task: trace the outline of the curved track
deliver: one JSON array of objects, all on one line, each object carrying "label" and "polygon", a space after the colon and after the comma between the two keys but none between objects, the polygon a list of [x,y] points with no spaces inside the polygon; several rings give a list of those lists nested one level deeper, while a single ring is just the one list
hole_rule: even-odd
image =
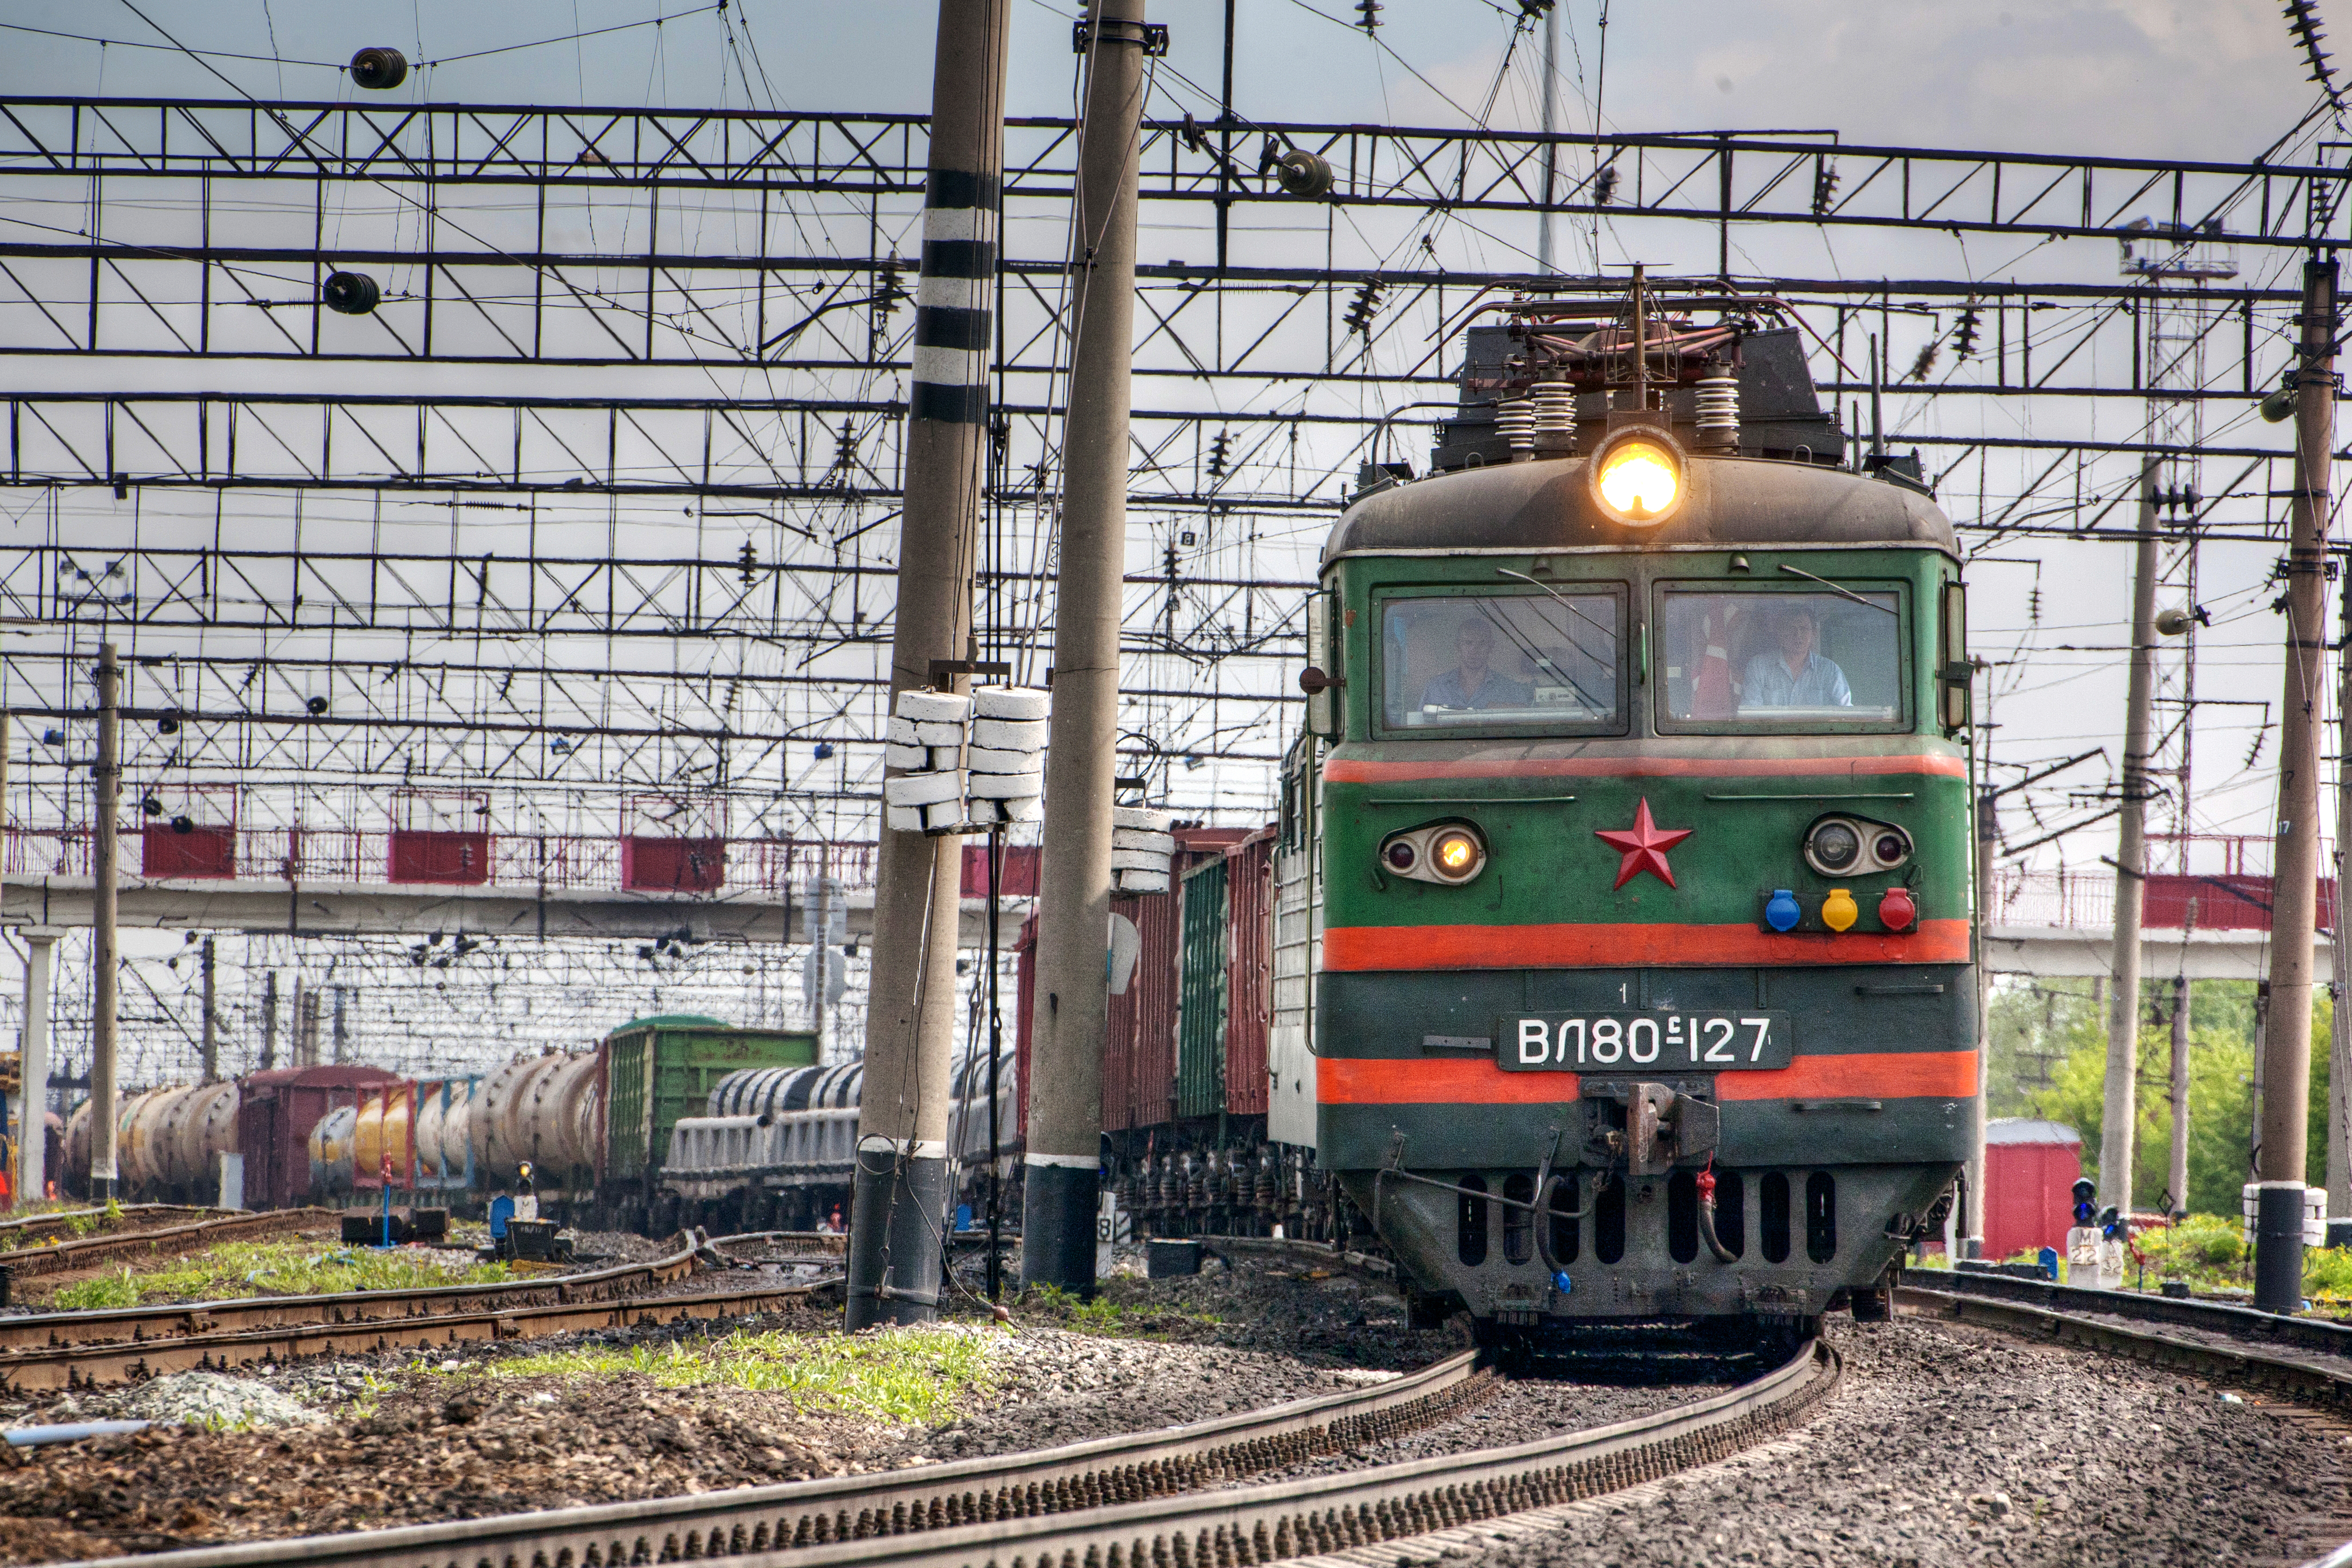
[{"label": "curved track", "polygon": [[314,1563],[337,1568],[488,1568],[536,1563],[596,1565],[711,1558],[784,1565],[880,1564],[894,1568],[1036,1568],[1042,1564],[1250,1564],[1423,1535],[1615,1490],[1727,1457],[1801,1423],[1836,1386],[1841,1366],[1828,1347],[1811,1342],[1789,1363],[1738,1389],[1640,1418],[1520,1445],[1254,1486],[1239,1481],[1450,1419],[1484,1399],[1495,1385],[1469,1352],[1392,1382],[1187,1426],[904,1471],[400,1529],[105,1560],[109,1568],[240,1568]]},{"label": "curved track", "polygon": [[19,1392],[76,1387],[186,1370],[219,1369],[304,1357],[619,1328],[638,1324],[779,1310],[828,1287],[830,1279],[768,1284],[751,1289],[675,1296],[652,1294],[691,1276],[698,1261],[729,1247],[777,1239],[764,1234],[710,1241],[681,1238],[678,1250],[660,1258],[589,1272],[498,1284],[242,1300],[0,1318],[0,1387]]}]

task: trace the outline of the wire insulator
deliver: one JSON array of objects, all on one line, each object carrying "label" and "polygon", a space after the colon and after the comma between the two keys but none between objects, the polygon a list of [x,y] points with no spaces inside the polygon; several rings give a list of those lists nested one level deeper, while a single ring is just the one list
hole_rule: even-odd
[{"label": "wire insulator", "polygon": [[1739,416],[1738,381],[1727,366],[1696,382],[1696,435],[1699,446],[1721,448],[1736,448],[1739,442]]},{"label": "wire insulator", "polygon": [[1531,446],[1537,456],[1561,457],[1572,455],[1576,447],[1575,392],[1569,384],[1558,381],[1536,384],[1529,391]]},{"label": "wire insulator", "polygon": [[1509,451],[1509,460],[1514,462],[1532,460],[1533,452],[1535,411],[1532,403],[1525,397],[1499,400],[1496,407],[1495,423],[1497,431],[1505,437]]}]

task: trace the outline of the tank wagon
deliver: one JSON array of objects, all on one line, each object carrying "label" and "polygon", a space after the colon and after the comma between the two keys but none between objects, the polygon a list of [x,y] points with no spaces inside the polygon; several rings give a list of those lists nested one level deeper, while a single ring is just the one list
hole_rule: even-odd
[{"label": "tank wagon", "polygon": [[[656,1234],[684,1224],[743,1230],[845,1227],[848,1217],[864,1064],[856,1061],[834,1065],[740,1070],[726,1076],[709,1093],[705,1115],[676,1121],[651,1216]],[[958,1178],[957,1199],[978,1212],[985,1200],[990,1155],[988,1060],[985,1052],[958,1056],[950,1065],[950,1155]],[[1018,1064],[1010,1047],[999,1058],[997,1167],[1007,1202],[1013,1202],[1020,1153]]]},{"label": "tank wagon", "polygon": [[1874,455],[1850,468],[1782,306],[1702,284],[1657,297],[1637,278],[1631,297],[1526,299],[1469,333],[1460,399],[1426,478],[1377,467],[1328,537],[1308,612],[1307,731],[1286,762],[1280,818],[1265,836],[1270,898],[1234,882],[1249,841],[1217,852],[1180,837],[1181,883],[1158,900],[1116,900],[1140,939],[1133,1002],[1151,1021],[1123,1039],[1117,996],[1105,1073],[1106,1162],[1122,1201],[1151,1226],[1255,1228],[1285,1215],[1338,1225],[1358,1215],[1395,1258],[1421,1317],[1465,1310],[1490,1340],[1591,1324],[1674,1323],[1805,1332],[1832,1307],[1880,1317],[1905,1245],[1934,1226],[1970,1144],[1978,1110],[1965,605],[1955,535],[1909,461]]},{"label": "tank wagon", "polygon": [[[123,1194],[139,1200],[210,1201],[217,1194],[217,1154],[246,1152],[246,1202],[249,1207],[380,1202],[387,1186],[400,1203],[478,1210],[499,1192],[514,1190],[526,1163],[548,1217],[599,1226],[644,1226],[657,1192],[673,1122],[704,1108],[715,1085],[733,1072],[812,1064],[816,1047],[812,1033],[734,1028],[715,1018],[675,1016],[633,1021],[591,1050],[520,1057],[489,1072],[410,1080],[373,1067],[335,1066],[256,1073],[233,1082],[152,1089],[123,1100],[117,1121]],[[62,1176],[69,1191],[87,1192],[89,1108],[85,1101],[68,1125]]]}]

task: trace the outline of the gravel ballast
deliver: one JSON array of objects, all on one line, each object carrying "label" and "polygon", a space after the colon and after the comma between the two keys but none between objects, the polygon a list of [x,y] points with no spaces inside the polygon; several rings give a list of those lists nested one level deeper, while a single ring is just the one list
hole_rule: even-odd
[{"label": "gravel ballast", "polygon": [[2078,1350],[2040,1345],[1971,1326],[1908,1321],[1865,1327],[1832,1318],[1828,1335],[1845,1359],[1845,1383],[1825,1413],[1797,1434],[1790,1453],[1768,1463],[1737,1460],[1645,1488],[1634,1498],[1581,1504],[1570,1522],[1524,1541],[1446,1554],[1447,1568],[1543,1568],[1570,1563],[1600,1568],[1942,1568],[1972,1563],[2029,1568],[2106,1564],[2256,1564],[2300,1563],[2333,1543],[2309,1532],[2311,1516],[2347,1512],[2344,1437],[2288,1418],[2252,1394]]}]

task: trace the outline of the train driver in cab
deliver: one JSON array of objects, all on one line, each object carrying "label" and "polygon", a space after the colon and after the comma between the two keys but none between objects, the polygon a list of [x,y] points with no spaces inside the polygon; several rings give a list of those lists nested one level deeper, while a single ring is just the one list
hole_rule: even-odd
[{"label": "train driver in cab", "polygon": [[1528,707],[1533,696],[1531,685],[1506,677],[1490,667],[1496,633],[1493,625],[1481,616],[1473,616],[1463,622],[1456,635],[1457,667],[1436,675],[1425,685],[1422,703],[1423,710],[1476,710]]},{"label": "train driver in cab", "polygon": [[1853,705],[1848,679],[1839,665],[1816,651],[1819,639],[1819,617],[1813,609],[1802,604],[1788,604],[1774,610],[1771,623],[1776,647],[1755,654],[1746,665],[1740,695],[1740,708],[1845,708]]}]

